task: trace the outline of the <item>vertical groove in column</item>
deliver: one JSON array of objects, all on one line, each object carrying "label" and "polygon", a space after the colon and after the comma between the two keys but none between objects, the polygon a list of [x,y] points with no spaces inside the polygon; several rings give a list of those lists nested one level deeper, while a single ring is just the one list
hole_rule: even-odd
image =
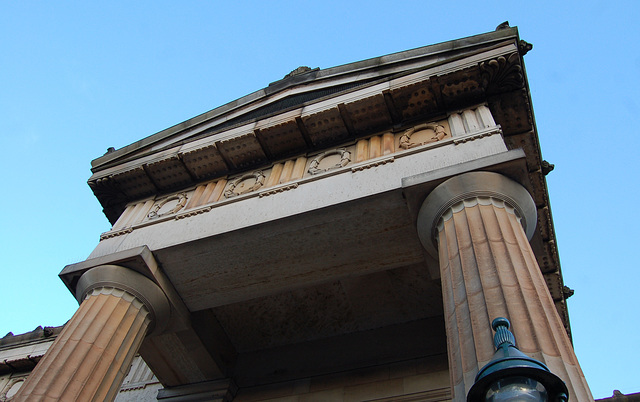
[{"label": "vertical groove in column", "polygon": [[[495,270],[496,262],[489,247],[488,238],[484,225],[474,225],[469,222],[482,222],[477,200],[464,201],[465,208],[458,213],[466,216],[467,227],[470,237],[471,250],[469,258],[474,261],[473,270],[465,271],[465,281],[475,284],[474,293],[467,296],[473,313],[470,319],[473,326],[473,337],[476,344],[477,360],[480,365],[489,361],[493,355],[493,344],[490,329],[490,316],[492,307],[491,303],[495,297],[503,298],[496,280]],[[476,366],[473,370],[475,375]]]},{"label": "vertical groove in column", "polygon": [[[451,241],[448,239],[451,234],[451,230],[444,228],[453,224],[448,220],[441,223],[441,227],[439,231],[439,256],[441,267],[441,279],[443,284],[442,288],[445,318],[445,325],[447,337],[447,350],[450,368],[449,373],[454,395],[464,391],[464,382],[462,366],[462,359],[460,355],[459,335],[456,327],[452,324],[457,322],[455,303],[453,295],[453,285],[452,269],[451,265],[458,253],[458,247],[450,245]],[[459,389],[462,384],[462,390]]]},{"label": "vertical groove in column", "polygon": [[93,290],[80,306],[34,371],[16,397],[15,401],[52,400],[113,400],[120,385],[115,379],[123,378],[145,335],[150,322],[150,311],[134,296],[121,290],[106,287]]},{"label": "vertical groove in column", "polygon": [[[564,326],[558,314],[543,277],[539,272],[537,262],[527,240],[521,236],[517,236],[517,241],[519,245],[528,251],[524,255],[528,269],[533,280],[533,289],[538,296],[538,300],[543,301],[542,305],[547,319],[554,324],[550,328],[554,335],[550,339],[553,343],[554,351],[543,350],[544,353],[551,354],[562,355],[562,358],[574,364],[578,364],[574,353],[566,353],[573,350],[568,337],[562,336],[565,332]],[[516,223],[513,218],[510,221],[512,228]]]},{"label": "vertical groove in column", "polygon": [[[127,335],[121,336],[122,331],[128,334],[133,330],[139,332],[139,325],[137,329],[133,324],[139,317],[139,307],[127,300],[120,298],[107,321],[111,323],[118,322],[118,327],[105,329],[92,345],[91,356],[79,369],[88,373],[86,382],[78,384],[78,388],[74,389],[68,388],[62,399],[75,397],[81,400],[104,400],[106,395],[99,395],[100,388],[106,385],[114,387],[113,382],[114,376],[107,375],[111,369],[119,367],[119,363],[115,358],[119,350],[126,349],[131,346],[127,339]],[[122,297],[115,292],[125,293],[121,291],[114,291],[116,297]]]},{"label": "vertical groove in column", "polygon": [[[66,361],[74,361],[78,364],[65,364],[59,374],[61,378],[68,378],[67,382],[62,385],[62,381],[58,380],[54,388],[48,388],[49,392],[47,396],[51,396],[65,400],[70,400],[79,393],[87,379],[93,375],[92,365],[96,364],[102,353],[95,349],[102,349],[99,344],[105,336],[109,336],[111,328],[107,325],[119,319],[118,308],[119,300],[114,298],[103,298],[105,302],[99,310],[96,310],[96,317],[90,321],[84,321],[89,328],[84,334],[72,333],[72,339],[77,336],[77,343],[74,349],[68,349],[71,352]],[[105,320],[95,319],[99,316],[107,316]]]},{"label": "vertical groove in column", "polygon": [[[44,390],[51,389],[56,393],[62,387],[66,386],[66,380],[73,374],[64,375],[73,370],[73,367],[60,364],[65,361],[73,354],[77,354],[82,358],[84,354],[79,341],[90,329],[88,323],[94,321],[97,311],[104,308],[107,301],[106,299],[94,299],[88,304],[86,309],[79,309],[69,322],[65,327],[64,337],[62,332],[50,349],[53,354],[48,352],[42,360],[37,364],[40,366],[45,366],[55,367],[55,370],[38,371],[30,384],[33,395],[45,397]],[[60,343],[57,348],[52,347],[57,343]],[[66,326],[71,327],[66,332]],[[55,376],[50,373],[55,371]]]},{"label": "vertical groove in column", "polygon": [[[478,204],[470,208],[466,208],[467,212],[475,217],[474,221],[483,223],[480,225],[472,225],[472,230],[483,236],[482,240],[478,239],[475,243],[484,244],[486,248],[483,252],[487,254],[484,256],[477,256],[479,262],[478,267],[483,268],[479,275],[484,291],[484,304],[486,307],[486,318],[483,322],[483,325],[477,329],[485,333],[491,334],[490,323],[494,317],[507,315],[506,300],[503,285],[498,267],[502,264],[501,259],[503,255],[500,249],[496,248],[495,239],[497,237],[496,230],[496,223],[489,219],[484,212],[486,205],[482,205],[478,199]],[[484,355],[480,360],[483,365],[493,357],[493,346],[491,346],[491,352]],[[479,250],[476,246],[476,255],[479,255]],[[493,345],[492,336],[489,343]],[[491,200],[485,199],[484,204]]]},{"label": "vertical groove in column", "polygon": [[463,400],[474,381],[476,372],[493,357],[493,332],[490,326],[491,320],[499,316],[506,316],[511,320],[518,345],[525,353],[546,363],[554,373],[564,379],[574,400],[593,400],[545,283],[530,245],[515,210],[500,200],[487,197],[473,197],[451,207],[442,217],[438,226],[438,243],[450,364],[450,374],[455,400]]},{"label": "vertical groove in column", "polygon": [[477,367],[477,343],[473,336],[474,316],[471,312],[472,307],[478,307],[476,303],[470,302],[470,299],[475,301],[480,287],[477,265],[470,232],[466,214],[463,212],[454,212],[452,219],[459,253],[458,257],[460,261],[460,268],[459,272],[454,272],[454,290],[453,292],[457,314],[458,322],[458,327],[465,336],[461,336],[461,351],[468,356],[463,356],[462,367],[465,377]]},{"label": "vertical groove in column", "polygon": [[[522,265],[522,259],[519,252],[514,253],[510,248],[509,244],[514,244],[516,241],[513,231],[509,230],[505,231],[505,227],[501,221],[502,214],[504,213],[504,205],[497,207],[493,205],[488,205],[484,215],[486,219],[490,219],[495,223],[496,237],[492,243],[494,248],[498,249],[495,254],[500,258],[497,271],[501,278],[505,295],[504,301],[507,313],[507,317],[512,321],[512,329],[516,328],[515,322],[518,322],[519,332],[525,334],[532,335],[534,330],[532,323],[535,322],[531,316],[526,304],[527,295],[522,292],[522,287],[516,271],[518,266]],[[518,336],[518,331],[515,331],[518,346],[526,348],[528,344],[533,350],[535,347],[531,345],[532,337],[528,335],[521,340]]]},{"label": "vertical groove in column", "polygon": [[[454,206],[452,219],[457,241],[460,263],[460,270],[457,274],[458,278],[454,283],[454,294],[458,320],[457,324],[459,335],[461,339],[462,361],[464,391],[465,395],[473,383],[479,362],[478,358],[481,353],[477,348],[480,341],[476,338],[474,329],[478,327],[477,316],[487,314],[479,310],[485,309],[484,303],[478,303],[478,295],[482,300],[482,295],[477,293],[481,288],[477,262],[470,231],[464,203]],[[456,291],[456,285],[460,290]]]},{"label": "vertical groove in column", "polygon": [[87,383],[79,397],[80,400],[93,400],[97,401],[114,399],[118,391],[130,364],[123,364],[128,361],[132,361],[144,337],[146,331],[141,331],[142,328],[147,326],[149,319],[148,314],[140,314],[140,307],[132,303],[128,307],[123,321],[114,335],[110,338],[107,348],[113,352],[107,356],[111,359],[100,359],[94,367],[95,374],[89,378],[95,383]]},{"label": "vertical groove in column", "polygon": [[[573,348],[565,332],[564,327],[558,315],[551,297],[547,290],[545,283],[527,239],[516,231],[516,239],[521,248],[525,250],[524,257],[527,262],[526,266],[527,272],[521,275],[528,275],[532,280],[532,291],[535,295],[536,300],[540,303],[539,308],[542,319],[549,323],[545,328],[536,327],[536,335],[540,337],[538,349],[531,353],[546,364],[550,370],[565,380],[570,394],[574,396],[576,400],[592,400],[586,380],[582,371],[578,364]],[[510,227],[516,228],[517,221],[509,217]],[[541,335],[543,329],[548,330]]]}]

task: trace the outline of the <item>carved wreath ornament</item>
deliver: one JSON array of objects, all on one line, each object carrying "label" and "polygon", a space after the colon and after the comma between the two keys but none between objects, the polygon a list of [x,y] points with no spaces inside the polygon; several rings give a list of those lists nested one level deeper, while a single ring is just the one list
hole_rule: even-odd
[{"label": "carved wreath ornament", "polygon": [[[263,186],[265,179],[265,175],[260,171],[255,171],[255,172],[246,174],[238,178],[232,182],[224,193],[225,198],[229,198],[252,192],[258,189]],[[249,179],[255,179],[255,183],[251,186],[247,186],[245,187],[240,184]]]},{"label": "carved wreath ornament", "polygon": [[[447,134],[445,130],[444,126],[437,124],[424,124],[426,125],[421,125],[407,129],[399,139],[399,147],[405,149],[409,149],[414,147],[431,143],[439,141],[446,137]],[[417,131],[422,131],[429,129],[435,133],[425,141],[420,143],[411,142],[411,136]]]},{"label": "carved wreath ornament", "polygon": [[[320,173],[325,172],[346,166],[350,161],[350,152],[342,148],[337,149],[325,152],[317,156],[312,160],[308,169],[308,172],[313,175]],[[332,155],[339,155],[341,159],[338,163],[323,169],[319,168],[321,161],[325,158]]]},{"label": "carved wreath ornament", "polygon": [[[156,204],[148,214],[148,218],[151,219],[157,218],[175,213],[182,209],[186,205],[187,197],[186,193],[180,193],[175,195],[168,197],[162,201]],[[161,213],[159,213],[162,208],[171,201],[177,201],[175,206],[171,210]]]}]

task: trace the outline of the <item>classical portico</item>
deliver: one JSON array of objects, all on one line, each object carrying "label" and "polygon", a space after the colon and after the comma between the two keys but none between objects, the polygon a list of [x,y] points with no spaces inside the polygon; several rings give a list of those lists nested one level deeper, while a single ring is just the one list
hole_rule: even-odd
[{"label": "classical portico", "polygon": [[81,277],[77,287],[77,296],[80,306],[78,310],[67,324],[45,356],[38,364],[16,398],[24,401],[41,400],[113,400],[140,346],[147,335],[163,331],[171,314],[168,300],[160,288],[147,278],[130,269],[113,265],[104,265],[90,269]]},{"label": "classical portico", "polygon": [[494,353],[490,323],[494,317],[511,316],[521,351],[543,362],[569,385],[569,394],[579,401],[592,399],[586,380],[579,367],[569,339],[555,308],[529,243],[534,232],[537,219],[535,203],[524,187],[503,175],[491,172],[477,171],[455,176],[442,183],[432,191],[422,205],[418,219],[418,228],[422,242],[430,253],[439,259],[441,274],[451,379],[455,395],[466,395],[473,384],[477,371],[493,358]]},{"label": "classical portico", "polygon": [[165,388],[158,393],[158,400],[176,401],[185,398],[226,401],[307,400],[464,400],[478,370],[493,355],[491,320],[499,315],[510,319],[522,351],[544,362],[567,383],[575,401],[592,399],[572,349],[566,304],[544,176],[547,172],[540,151],[522,59],[531,46],[519,39],[516,28],[507,29],[328,69],[300,68],[268,87],[94,160],[89,183],[112,225],[87,260],[65,267],[59,276],[78,299],[81,307],[20,391],[21,399],[112,399],[134,356],[139,352]]}]

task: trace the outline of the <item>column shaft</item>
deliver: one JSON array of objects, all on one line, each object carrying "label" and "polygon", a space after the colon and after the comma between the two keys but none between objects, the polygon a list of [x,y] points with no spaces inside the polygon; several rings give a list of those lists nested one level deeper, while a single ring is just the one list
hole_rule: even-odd
[{"label": "column shaft", "polygon": [[102,287],[91,290],[76,312],[31,374],[16,397],[15,401],[50,401],[59,400],[106,401],[114,399],[138,349],[146,334],[151,320],[150,312],[140,300],[128,292],[110,287]]},{"label": "column shaft", "polygon": [[593,400],[572,348],[518,216],[514,208],[497,198],[475,196],[456,203],[443,213],[437,227],[437,235],[451,376],[455,400],[464,401],[479,369],[491,359],[494,355],[491,320],[502,315],[510,319],[519,349],[530,356],[544,362],[552,372],[564,380],[568,387],[571,399],[581,401]]}]

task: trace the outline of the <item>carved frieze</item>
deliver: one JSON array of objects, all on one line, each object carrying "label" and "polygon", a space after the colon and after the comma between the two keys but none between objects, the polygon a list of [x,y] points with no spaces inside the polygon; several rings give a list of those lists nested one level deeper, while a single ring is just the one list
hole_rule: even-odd
[{"label": "carved frieze", "polygon": [[[339,148],[322,153],[315,157],[311,162],[307,172],[313,175],[325,172],[347,166],[351,160],[351,153],[343,148]],[[330,158],[333,156],[338,156],[339,158]]]},{"label": "carved frieze", "polygon": [[179,211],[186,205],[187,199],[187,193],[179,193],[168,197],[155,204],[147,216],[149,219],[153,219],[177,213]]},{"label": "carved frieze", "polygon": [[230,182],[224,194],[224,198],[230,198],[255,191],[262,187],[265,180],[265,176],[262,171],[254,171],[254,172],[243,175],[234,180]]},{"label": "carved frieze", "polygon": [[[472,140],[499,133],[499,129],[491,117],[491,112],[484,104],[454,112],[448,119],[441,119],[419,124],[400,132],[387,131],[361,139],[354,144],[346,143],[341,147],[328,150],[310,157],[302,155],[278,162],[267,168],[238,175],[229,179],[223,178],[201,184],[189,190],[177,193],[156,200],[152,199],[128,205],[127,210],[111,231],[102,235],[102,240],[127,234],[141,225],[144,226],[172,218],[183,219],[196,216],[211,211],[217,203],[224,204],[236,201],[236,197],[252,193],[260,198],[274,195],[295,189],[307,181],[315,181],[314,176],[333,171],[355,173],[394,162],[397,158],[432,148],[436,143],[451,144]],[[342,169],[351,166],[350,170]]]},{"label": "carved frieze", "polygon": [[403,149],[410,149],[414,147],[439,141],[449,136],[446,132],[444,126],[435,123],[433,124],[423,124],[409,128],[400,136],[399,143],[399,147]]}]

